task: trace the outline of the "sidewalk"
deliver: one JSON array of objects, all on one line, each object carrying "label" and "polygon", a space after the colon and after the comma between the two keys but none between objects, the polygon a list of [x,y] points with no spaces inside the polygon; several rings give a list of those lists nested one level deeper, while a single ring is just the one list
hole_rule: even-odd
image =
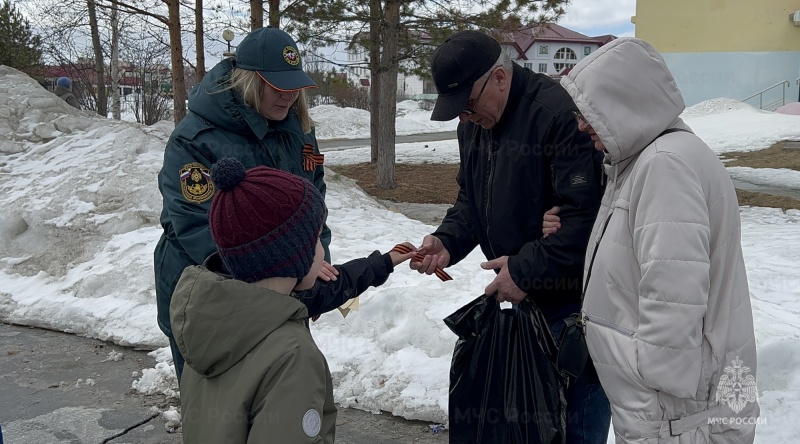
[{"label": "sidewalk", "polygon": [[[361,138],[357,139],[340,139],[320,140],[318,143],[321,152],[344,150],[346,149],[369,146],[371,142],[371,138]],[[395,141],[396,144],[405,143],[416,143],[446,140],[454,140],[458,137],[456,131],[448,131],[444,132],[415,134],[409,135],[396,136]]]},{"label": "sidewalk", "polygon": [[[54,331],[0,323],[0,424],[5,444],[170,444],[183,442],[180,432],[167,433],[167,422],[160,413],[176,403],[169,404],[162,395],[145,396],[132,392],[131,384],[145,368],[152,368],[156,362],[144,351],[131,349],[100,341]],[[433,434],[429,423],[405,420],[387,414],[375,415],[360,410],[340,408],[337,420],[337,444],[365,444],[384,443],[391,444],[447,442],[447,431]]]}]

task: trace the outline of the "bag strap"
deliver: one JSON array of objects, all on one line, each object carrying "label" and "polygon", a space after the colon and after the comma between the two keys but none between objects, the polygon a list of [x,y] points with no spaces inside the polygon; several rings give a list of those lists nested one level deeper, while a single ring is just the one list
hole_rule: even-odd
[{"label": "bag strap", "polygon": [[[600,236],[596,242],[595,246],[587,273],[582,294],[581,295],[581,306],[583,303],[590,279],[593,266],[600,243],[605,233],[614,211],[613,212],[613,207],[604,223],[603,229]],[[681,128],[669,128],[661,133],[651,142],[647,146],[651,145],[659,138],[667,134],[678,132],[687,132],[691,133],[691,131]]]},{"label": "bag strap", "polygon": [[600,243],[604,235],[613,214],[613,208],[605,220],[602,232],[595,244],[592,256],[589,267],[587,273],[586,280],[584,283],[584,287],[581,296],[581,306],[582,306],[588,286],[593,266]]}]

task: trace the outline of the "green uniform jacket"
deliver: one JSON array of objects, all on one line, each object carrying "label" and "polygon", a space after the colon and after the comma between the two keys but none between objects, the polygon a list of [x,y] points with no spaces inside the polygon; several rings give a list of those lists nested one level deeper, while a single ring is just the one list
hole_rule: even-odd
[{"label": "green uniform jacket", "polygon": [[[305,144],[312,145],[314,154],[319,154],[315,133],[304,134],[298,117],[293,108],[283,121],[267,121],[252,108],[246,105],[239,94],[225,88],[235,62],[229,59],[217,64],[192,91],[188,102],[189,112],[173,131],[166,147],[163,167],[158,176],[159,188],[163,197],[161,222],[164,232],[155,250],[154,261],[159,326],[166,335],[172,337],[169,318],[170,299],[178,279],[186,266],[200,264],[217,249],[210,236],[207,215],[215,189],[210,177],[211,165],[222,157],[236,157],[247,169],[261,165],[279,169],[310,180],[325,196],[324,166],[305,163],[302,151]],[[330,230],[324,224],[321,238],[326,260],[330,262],[329,246],[331,238]]]},{"label": "green uniform jacket", "polygon": [[333,397],[331,377],[327,363],[304,324],[308,316],[306,307],[296,299],[240,281],[226,278],[199,266],[192,266],[185,269],[176,287],[170,312],[175,339],[186,363],[180,385],[183,436],[186,443],[242,444],[247,443],[334,443],[336,409]]}]

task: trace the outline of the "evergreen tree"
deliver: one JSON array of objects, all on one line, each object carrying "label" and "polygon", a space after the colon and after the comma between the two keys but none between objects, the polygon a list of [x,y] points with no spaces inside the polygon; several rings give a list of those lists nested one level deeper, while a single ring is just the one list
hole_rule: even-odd
[{"label": "evergreen tree", "polygon": [[41,65],[42,54],[40,37],[32,32],[28,21],[13,7],[9,1],[5,0],[0,7],[0,65],[6,65],[30,74]]},{"label": "evergreen tree", "polygon": [[285,30],[304,42],[317,42],[321,45],[336,43],[335,35],[349,31],[349,45],[359,45],[369,51],[371,132],[372,147],[371,161],[377,164],[378,186],[382,188],[394,188],[395,136],[395,121],[398,72],[404,72],[429,77],[431,55],[436,46],[456,30],[471,29],[488,31],[499,36],[546,23],[553,23],[564,14],[569,0],[454,0],[442,2],[418,0],[299,0],[293,2],[294,8],[282,11],[289,21]]}]

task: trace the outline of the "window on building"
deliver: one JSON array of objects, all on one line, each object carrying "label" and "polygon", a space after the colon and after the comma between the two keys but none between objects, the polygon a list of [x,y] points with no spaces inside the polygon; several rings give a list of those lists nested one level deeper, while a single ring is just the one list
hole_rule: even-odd
[{"label": "window on building", "polygon": [[527,62],[524,63],[524,68],[533,70],[533,63]]},{"label": "window on building", "polygon": [[577,62],[577,57],[575,52],[570,48],[563,47],[559,49],[554,56],[555,61],[554,66],[556,73],[561,73],[565,69],[569,68],[574,67]]},{"label": "window on building", "polygon": [[541,73],[547,73],[547,64],[545,63],[540,63],[539,66],[538,72]]},{"label": "window on building", "polygon": [[432,79],[423,79],[423,94],[438,94],[438,92]]},{"label": "window on building", "polygon": [[587,56],[591,54],[592,50],[593,49],[589,46],[585,46],[584,49],[584,56]]},{"label": "window on building", "polygon": [[541,55],[545,55],[549,54],[549,49],[547,45],[540,45],[539,48],[539,54]]}]

